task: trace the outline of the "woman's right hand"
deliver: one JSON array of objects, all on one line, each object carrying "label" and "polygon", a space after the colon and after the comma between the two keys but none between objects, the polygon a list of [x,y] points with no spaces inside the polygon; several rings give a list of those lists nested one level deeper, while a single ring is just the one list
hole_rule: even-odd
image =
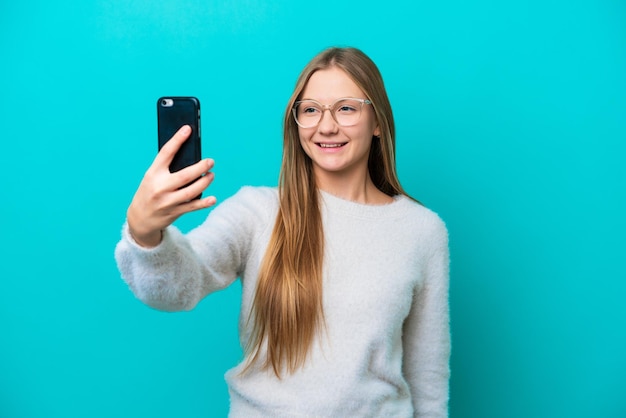
[{"label": "woman's right hand", "polygon": [[188,126],[183,126],[161,149],[145,174],[132,200],[127,212],[127,221],[131,235],[138,244],[145,247],[155,247],[161,242],[163,229],[170,225],[182,214],[210,207],[216,203],[216,198],[211,196],[200,199],[193,199],[199,195],[210,185],[214,178],[214,173],[210,172],[215,162],[211,159],[205,159],[174,173],[170,173],[169,166],[176,153],[185,140],[189,137],[192,129]]}]

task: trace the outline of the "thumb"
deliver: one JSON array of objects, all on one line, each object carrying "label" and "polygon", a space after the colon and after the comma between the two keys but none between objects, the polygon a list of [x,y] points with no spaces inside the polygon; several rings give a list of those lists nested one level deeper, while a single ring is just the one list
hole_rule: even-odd
[{"label": "thumb", "polygon": [[154,160],[153,166],[161,167],[162,166],[169,167],[175,155],[183,144],[189,137],[193,129],[188,125],[184,125],[164,144]]}]

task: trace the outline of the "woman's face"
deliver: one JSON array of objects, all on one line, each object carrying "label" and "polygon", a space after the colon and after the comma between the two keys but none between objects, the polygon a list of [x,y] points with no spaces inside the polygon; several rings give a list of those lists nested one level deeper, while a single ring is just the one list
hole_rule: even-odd
[{"label": "woman's face", "polygon": [[[298,127],[300,142],[306,154],[311,158],[315,175],[320,180],[329,176],[360,175],[367,172],[367,164],[373,135],[379,136],[380,132],[372,106],[365,103],[361,108],[361,112],[358,122],[352,126],[340,126],[333,118],[330,111],[323,111],[321,120],[317,126],[310,128]],[[301,95],[301,100],[314,100],[323,105],[331,105],[339,98],[351,98],[366,99],[365,94],[344,71],[336,67],[317,71],[311,76]]]}]

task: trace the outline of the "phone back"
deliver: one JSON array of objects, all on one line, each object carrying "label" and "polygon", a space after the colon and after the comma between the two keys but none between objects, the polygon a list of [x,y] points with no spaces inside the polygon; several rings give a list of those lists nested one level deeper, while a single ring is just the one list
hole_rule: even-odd
[{"label": "phone back", "polygon": [[170,166],[170,172],[174,172],[200,161],[201,157],[200,116],[200,103],[198,99],[194,97],[161,97],[157,102],[158,130],[158,150],[184,125],[189,125],[192,129],[191,135],[183,144],[175,156]]}]

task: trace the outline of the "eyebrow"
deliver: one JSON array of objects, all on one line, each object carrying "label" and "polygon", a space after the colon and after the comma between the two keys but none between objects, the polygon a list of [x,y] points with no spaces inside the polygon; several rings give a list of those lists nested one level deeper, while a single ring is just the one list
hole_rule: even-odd
[{"label": "eyebrow", "polygon": [[[334,103],[339,100],[346,99],[352,99],[359,98],[356,96],[340,96],[342,97],[338,97],[332,100],[330,103]],[[319,102],[317,103],[323,104],[321,100],[305,97],[298,100],[297,101],[311,100],[312,101]]]}]

